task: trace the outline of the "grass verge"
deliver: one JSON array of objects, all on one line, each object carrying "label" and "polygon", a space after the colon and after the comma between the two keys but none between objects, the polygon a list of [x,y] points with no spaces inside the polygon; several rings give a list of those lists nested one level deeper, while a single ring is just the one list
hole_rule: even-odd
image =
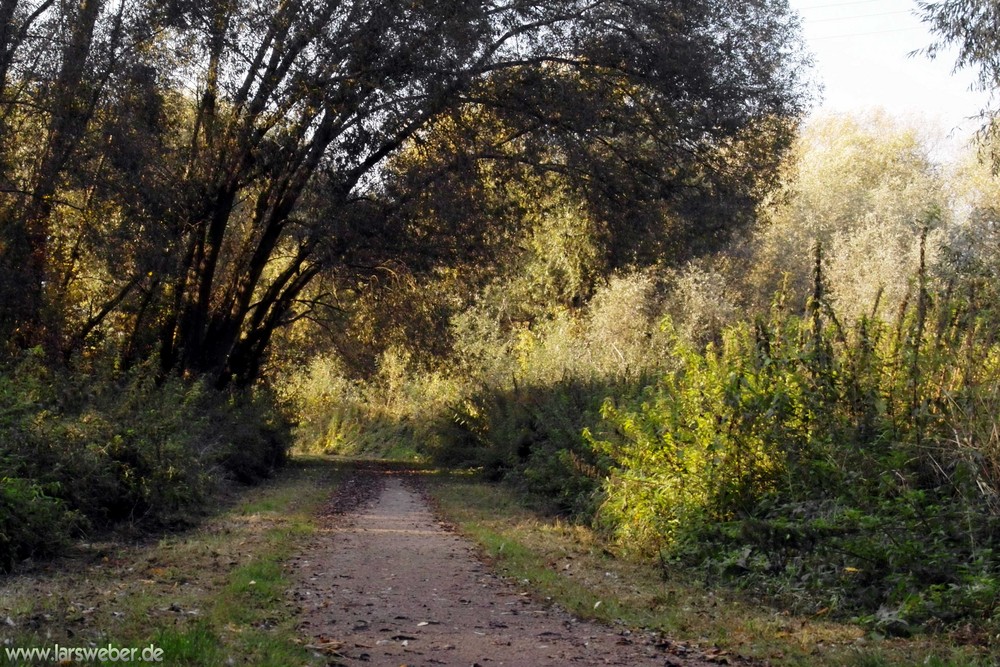
[{"label": "grass verge", "polygon": [[935,667],[982,666],[997,664],[984,648],[964,644],[960,635],[925,636],[906,639],[893,639],[867,634],[858,626],[824,620],[821,614],[811,617],[796,616],[735,591],[710,587],[697,572],[655,567],[615,555],[593,530],[570,524],[532,508],[528,500],[505,486],[485,483],[471,475],[446,472],[428,479],[427,488],[443,514],[463,533],[479,543],[501,573],[530,585],[537,595],[583,617],[660,631],[677,640],[693,642],[707,649],[738,654],[779,665],[875,667],[926,665]]},{"label": "grass verge", "polygon": [[[163,664],[201,666],[245,664],[277,667],[317,664],[317,658],[296,640],[294,610],[285,593],[289,585],[282,563],[314,532],[316,511],[337,482],[339,472],[331,463],[313,459],[296,459],[273,481],[245,492],[241,499],[194,530],[162,538],[154,544],[130,545],[115,543],[81,545],[76,552],[34,571],[0,580],[0,664],[37,664],[10,660],[3,648],[92,647],[146,648],[151,645],[163,650]],[[89,661],[85,664],[122,664]]]}]

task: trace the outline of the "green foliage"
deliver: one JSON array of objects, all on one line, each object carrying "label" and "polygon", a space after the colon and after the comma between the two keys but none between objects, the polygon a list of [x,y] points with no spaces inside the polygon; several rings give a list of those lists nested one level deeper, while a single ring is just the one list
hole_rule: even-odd
[{"label": "green foliage", "polygon": [[[873,311],[889,320],[906,296],[919,250],[919,228],[929,224],[934,228],[949,226],[950,210],[942,169],[931,160],[928,142],[917,128],[899,123],[883,113],[871,113],[863,116],[833,115],[816,118],[802,129],[784,166],[784,177],[767,205],[761,208],[761,223],[751,243],[753,257],[745,268],[748,275],[734,275],[758,303],[764,306],[779,287],[803,305],[812,283],[812,251],[816,242],[824,244],[824,270],[830,297],[837,299],[839,316],[850,321]],[[934,229],[927,249],[934,255],[943,241],[943,232]]]},{"label": "green foliage", "polygon": [[205,507],[224,479],[248,482],[261,480],[282,462],[287,446],[284,423],[266,392],[243,396],[223,395],[199,382],[189,383],[173,377],[157,382],[150,368],[137,368],[125,378],[99,372],[71,374],[52,370],[31,353],[0,376],[0,460],[3,464],[0,501],[0,563],[5,569],[25,557],[56,553],[71,535],[123,525],[146,528],[186,524]]},{"label": "green foliage", "polygon": [[518,387],[507,391],[485,390],[455,407],[439,424],[439,442],[444,444],[431,452],[435,457],[452,465],[481,467],[490,479],[503,479],[540,494],[553,501],[560,511],[578,516],[592,512],[604,466],[603,458],[586,446],[579,436],[581,430],[598,419],[602,396],[614,387],[611,383],[564,380],[553,386]]},{"label": "green foliage", "polygon": [[679,342],[673,353],[680,367],[632,402],[608,403],[604,415],[613,427],[609,437],[591,442],[614,461],[598,520],[625,545],[658,551],[661,557],[704,567],[709,574],[773,595],[804,611],[826,608],[855,615],[885,633],[908,633],[918,624],[948,624],[962,618],[993,619],[998,611],[997,585],[1000,563],[993,550],[998,528],[995,439],[956,438],[957,433],[996,431],[996,412],[988,416],[978,407],[993,401],[1000,372],[997,347],[975,339],[981,329],[932,331],[926,322],[934,316],[919,304],[895,328],[863,319],[848,336],[832,318],[783,316],[751,328],[744,324],[726,329],[720,349],[710,345],[702,352]]},{"label": "green foliage", "polygon": [[[955,59],[955,69],[971,69],[975,74],[977,87],[992,94],[997,85],[999,65],[997,55],[1000,48],[994,29],[998,19],[998,9],[995,5],[966,0],[917,0],[917,12],[937,39],[922,52],[933,59],[947,52]],[[995,167],[1000,165],[1000,144],[996,143],[1000,135],[1000,125],[997,121],[997,109],[991,96],[989,104],[980,112],[984,125],[980,129],[980,137],[986,139],[983,146],[986,157]]]},{"label": "green foliage", "polygon": [[64,501],[49,494],[59,491],[57,486],[51,485],[46,488],[29,479],[3,477],[0,481],[0,571],[8,570],[17,562],[25,558],[52,555],[65,546],[68,536],[76,529],[77,517],[73,512],[67,510]]},{"label": "green foliage", "polygon": [[461,392],[460,381],[427,369],[411,358],[405,349],[392,347],[380,355],[377,374],[367,383],[349,378],[342,363],[331,357],[316,357],[306,368],[286,374],[280,383],[280,395],[298,417],[295,439],[298,450],[305,452],[368,457],[413,458],[418,455],[416,442],[423,448],[434,437],[433,422]]},{"label": "green foliage", "polygon": [[551,498],[561,512],[588,517],[600,501],[600,481],[607,473],[607,457],[580,438],[583,430],[601,422],[601,407],[608,394],[625,396],[639,391],[666,357],[666,338],[653,322],[658,290],[653,280],[644,273],[614,277],[597,290],[587,307],[572,311],[564,310],[530,328],[521,326],[504,329],[503,321],[486,306],[465,314],[456,323],[456,360],[470,381],[464,396],[448,404],[436,421],[429,453],[448,464],[483,468],[491,478],[503,479]]},{"label": "green foliage", "polygon": [[222,653],[220,640],[206,622],[199,622],[183,629],[171,628],[161,629],[156,635],[154,641],[155,646],[163,650],[165,656],[169,656],[171,663],[178,665],[202,665],[221,664],[224,659]]},{"label": "green foliage", "polygon": [[606,403],[601,416],[616,429],[611,439],[599,440],[586,433],[593,447],[613,460],[612,474],[605,483],[607,499],[597,517],[625,542],[639,548],[660,546],[659,541],[672,542],[678,531],[704,522],[724,520],[752,506],[757,498],[778,488],[786,453],[774,443],[773,432],[780,430],[799,440],[793,448],[800,451],[809,446],[797,379],[769,360],[745,353],[754,342],[748,326],[729,328],[718,352],[711,343],[703,354],[678,339],[672,354],[678,368],[643,393],[634,410],[617,407],[611,400]]},{"label": "green foliage", "polygon": [[[856,619],[881,634],[894,635],[970,622],[998,627],[1000,561],[994,550],[1000,524],[1000,349],[997,338],[994,177],[979,172],[958,209],[946,212],[943,180],[912,130],[895,130],[879,119],[880,136],[854,120],[822,125],[800,145],[794,173],[755,247],[756,259],[780,257],[786,289],[770,297],[779,278],[763,260],[744,284],[732,278],[745,266],[738,255],[694,261],[679,269],[653,269],[612,277],[566,272],[556,259],[565,250],[583,269],[595,256],[558,238],[522,237],[539,242],[476,293],[455,301],[472,305],[451,317],[446,356],[424,356],[407,346],[386,347],[372,382],[358,380],[329,360],[296,381],[302,438],[332,452],[379,454],[404,441],[448,465],[474,468],[533,494],[558,513],[592,524],[623,549],[656,561],[667,576],[675,567],[691,568],[709,581],[758,592],[794,611]],[[524,214],[557,216],[536,229],[569,232],[586,219],[558,217],[567,201],[557,191],[549,202],[505,202]],[[766,288],[773,307],[741,315],[740,304],[756,300],[747,290]]]},{"label": "green foliage", "polygon": [[637,276],[599,292],[587,309],[502,335],[502,327],[486,325],[485,311],[464,316],[460,350],[483,350],[463,358],[465,372],[479,371],[481,380],[439,414],[428,450],[446,464],[479,467],[490,479],[501,479],[550,500],[558,511],[592,523],[623,548],[673,565],[696,568],[710,579],[761,592],[797,611],[854,617],[885,634],[903,634],[972,619],[992,624],[997,616],[1000,561],[993,552],[1000,520],[1000,449],[996,438],[999,402],[1000,358],[990,315],[967,300],[933,291],[925,264],[895,322],[863,317],[845,326],[835,314],[825,293],[822,257],[817,254],[814,295],[804,315],[789,314],[780,296],[768,316],[727,325],[704,346],[692,340],[693,328],[681,333],[668,320],[647,336],[655,301],[646,301]]},{"label": "green foliage", "polygon": [[[632,267],[638,238],[648,259],[697,238],[710,245],[738,222],[748,222],[805,106],[799,22],[784,1],[767,0],[736,10],[720,0],[685,0],[664,9],[661,0],[609,2],[378,3],[326,0],[313,3],[141,4],[123,12],[102,1],[19,0],[5,7],[0,49],[0,183],[0,354],[4,360],[39,344],[52,359],[102,353],[134,365],[157,358],[163,369],[248,388],[260,379],[282,330],[297,322],[316,321],[340,333],[346,308],[371,306],[357,296],[397,272],[431,279],[510,257],[509,228],[530,224],[521,259],[528,279],[512,282],[526,294],[571,303],[585,299],[605,266]],[[434,319],[440,304],[430,300],[408,328],[433,346]],[[390,321],[389,309],[371,313],[368,322]],[[366,342],[383,353],[377,328]]]}]

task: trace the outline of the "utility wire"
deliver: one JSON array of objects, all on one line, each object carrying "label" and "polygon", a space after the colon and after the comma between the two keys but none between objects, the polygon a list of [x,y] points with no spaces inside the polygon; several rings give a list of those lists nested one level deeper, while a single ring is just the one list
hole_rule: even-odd
[{"label": "utility wire", "polygon": [[923,26],[910,26],[900,28],[858,33],[848,33],[836,35],[830,35],[811,38],[811,41],[819,41],[837,39],[852,38],[869,36],[913,30],[923,29]]},{"label": "utility wire", "polygon": [[911,10],[898,10],[886,12],[839,17],[811,20],[806,22],[810,24],[823,23],[856,19],[904,14],[909,14]]},{"label": "utility wire", "polygon": [[868,4],[881,1],[882,0],[852,0],[845,2],[835,3],[800,7],[797,11],[807,11],[817,9],[833,8],[863,4]]}]

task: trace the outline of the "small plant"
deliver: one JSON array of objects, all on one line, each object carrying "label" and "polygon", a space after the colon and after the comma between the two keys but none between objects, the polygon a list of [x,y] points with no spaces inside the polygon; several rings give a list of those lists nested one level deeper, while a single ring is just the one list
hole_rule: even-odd
[{"label": "small plant", "polygon": [[50,494],[59,488],[54,484],[46,488],[29,479],[4,477],[0,481],[0,571],[8,570],[24,558],[49,556],[57,553],[66,546],[69,537],[84,525],[78,514],[69,510],[64,502]]}]

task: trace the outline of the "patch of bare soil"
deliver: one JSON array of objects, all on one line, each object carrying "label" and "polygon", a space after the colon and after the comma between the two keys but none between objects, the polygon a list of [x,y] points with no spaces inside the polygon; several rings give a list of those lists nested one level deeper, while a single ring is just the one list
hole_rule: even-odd
[{"label": "patch of bare soil", "polygon": [[478,558],[475,546],[450,532],[437,520],[420,494],[408,487],[401,475],[371,474],[357,478],[343,495],[350,500],[371,497],[372,501],[343,514],[335,510],[314,543],[290,564],[297,585],[292,594],[301,610],[301,631],[315,651],[328,655],[330,665],[503,665],[528,666],[561,665],[652,665],[689,667],[738,663],[734,657],[696,655],[692,650],[653,635],[582,621],[551,605],[541,604],[513,583],[494,575]]}]

